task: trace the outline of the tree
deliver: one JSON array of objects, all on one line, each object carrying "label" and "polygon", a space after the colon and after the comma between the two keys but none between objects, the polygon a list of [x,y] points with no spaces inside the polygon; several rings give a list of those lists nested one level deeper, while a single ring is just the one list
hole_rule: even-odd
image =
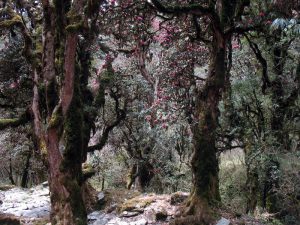
[{"label": "tree", "polygon": [[[184,6],[176,5],[166,7],[160,2],[156,0],[152,2],[156,9],[163,13],[179,15],[186,14],[190,14],[195,17],[195,23],[198,33],[197,37],[199,41],[203,41],[208,46],[210,51],[209,62],[209,67],[204,86],[198,89],[196,97],[195,115],[193,127],[193,136],[194,152],[192,160],[193,182],[193,189],[184,215],[195,215],[191,219],[190,223],[197,223],[197,220],[206,219],[207,208],[220,200],[218,185],[218,165],[216,143],[216,130],[219,116],[218,105],[225,87],[225,82],[230,70],[230,59],[232,35],[236,32],[242,32],[252,28],[248,27],[236,27],[236,23],[240,21],[240,17],[243,13],[245,7],[249,5],[250,1],[221,1],[217,3],[213,1],[203,3],[185,4]],[[205,18],[208,24],[207,36],[204,36],[201,30],[200,18]]]}]

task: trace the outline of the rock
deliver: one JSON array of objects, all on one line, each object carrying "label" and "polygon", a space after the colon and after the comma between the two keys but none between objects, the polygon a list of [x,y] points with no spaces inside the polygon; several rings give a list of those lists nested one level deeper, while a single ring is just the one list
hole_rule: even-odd
[{"label": "rock", "polygon": [[48,181],[46,181],[42,183],[42,186],[45,188],[49,186]]},{"label": "rock", "polygon": [[109,206],[106,210],[107,213],[110,213],[116,210],[118,205],[117,204],[113,204]]},{"label": "rock", "polygon": [[157,221],[165,221],[167,219],[168,215],[166,211],[167,210],[163,210],[156,212],[156,213],[155,217]]},{"label": "rock", "polygon": [[97,196],[97,204],[101,205],[105,204],[105,196],[104,192],[99,192]]},{"label": "rock", "polygon": [[150,210],[145,211],[143,215],[148,222],[148,223],[153,224],[156,222],[156,212],[152,209]]},{"label": "rock", "polygon": [[221,218],[217,223],[216,225],[230,225],[231,224],[230,221],[225,218]]},{"label": "rock", "polygon": [[92,221],[102,218],[104,216],[103,212],[97,211],[93,212],[88,215],[88,221]]},{"label": "rock", "polygon": [[3,225],[21,225],[20,221],[16,216],[9,214],[0,214],[0,224]]},{"label": "rock", "polygon": [[109,225],[129,225],[129,223],[121,220],[120,218],[115,218],[111,220],[106,224]]},{"label": "rock", "polygon": [[4,186],[0,186],[0,191],[5,191],[15,188],[15,186],[13,185],[2,185]]},{"label": "rock", "polygon": [[188,198],[189,194],[184,192],[177,192],[171,195],[171,205],[176,205],[183,202]]},{"label": "rock", "polygon": [[129,225],[147,225],[148,223],[143,217],[142,219],[132,222],[129,223]]},{"label": "rock", "polygon": [[132,212],[125,211],[123,212],[122,212],[120,216],[123,217],[134,217],[140,214],[141,212],[134,211]]},{"label": "rock", "polygon": [[152,196],[138,196],[136,197],[131,199],[124,202],[121,206],[119,210],[119,212],[128,211],[144,212],[144,208],[148,206],[153,202],[155,201],[155,198]]},{"label": "rock", "polygon": [[107,214],[102,211],[97,211],[90,213],[88,216],[88,224],[91,225],[105,225],[116,216],[112,214]]}]

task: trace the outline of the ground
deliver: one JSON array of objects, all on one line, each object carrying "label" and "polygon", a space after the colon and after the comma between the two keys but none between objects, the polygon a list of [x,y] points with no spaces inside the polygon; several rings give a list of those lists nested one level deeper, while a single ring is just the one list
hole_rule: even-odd
[{"label": "ground", "polygon": [[[134,191],[129,191],[125,189],[119,189],[115,190],[108,190],[98,193],[98,210],[91,211],[88,216],[88,225],[168,225],[171,220],[175,217],[181,205],[188,196],[188,193],[180,192],[168,195],[144,194]],[[45,183],[30,189],[23,189],[15,187],[9,187],[0,189],[0,224],[5,225],[23,224],[32,225],[44,225],[49,223],[49,216],[50,206],[48,185]],[[230,220],[232,225],[261,225],[262,223],[248,216],[237,215],[225,209],[216,209],[219,215],[223,217],[222,221],[216,221],[216,224],[228,224],[226,219]],[[11,221],[9,222],[2,222],[4,221]]]}]

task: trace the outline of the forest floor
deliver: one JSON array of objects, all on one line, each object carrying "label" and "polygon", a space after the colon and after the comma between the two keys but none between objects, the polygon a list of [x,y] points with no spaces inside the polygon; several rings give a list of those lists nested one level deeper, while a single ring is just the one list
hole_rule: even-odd
[{"label": "forest floor", "polygon": [[[168,225],[170,221],[174,218],[180,206],[188,196],[188,193],[180,192],[168,195],[144,194],[134,191],[130,191],[123,189],[109,190],[97,193],[98,206],[88,214],[88,225],[95,225]],[[30,189],[12,188],[9,187],[0,189],[0,225],[13,225],[17,224],[36,225],[42,225],[49,224],[49,216],[50,208],[49,191],[46,183]],[[229,223],[233,225],[260,225],[264,223],[246,215],[238,215],[227,210],[223,209],[217,209],[217,214],[221,216],[215,224],[221,225],[229,225]]]}]

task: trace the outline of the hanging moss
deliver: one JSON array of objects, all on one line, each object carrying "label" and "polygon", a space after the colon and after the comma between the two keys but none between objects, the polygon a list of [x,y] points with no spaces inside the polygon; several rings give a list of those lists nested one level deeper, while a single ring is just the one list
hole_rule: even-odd
[{"label": "hanging moss", "polygon": [[77,12],[72,9],[67,13],[67,17],[69,22],[69,26],[68,24],[65,29],[68,32],[76,32],[81,31],[84,26],[84,24],[81,15],[77,14],[79,13]]}]

